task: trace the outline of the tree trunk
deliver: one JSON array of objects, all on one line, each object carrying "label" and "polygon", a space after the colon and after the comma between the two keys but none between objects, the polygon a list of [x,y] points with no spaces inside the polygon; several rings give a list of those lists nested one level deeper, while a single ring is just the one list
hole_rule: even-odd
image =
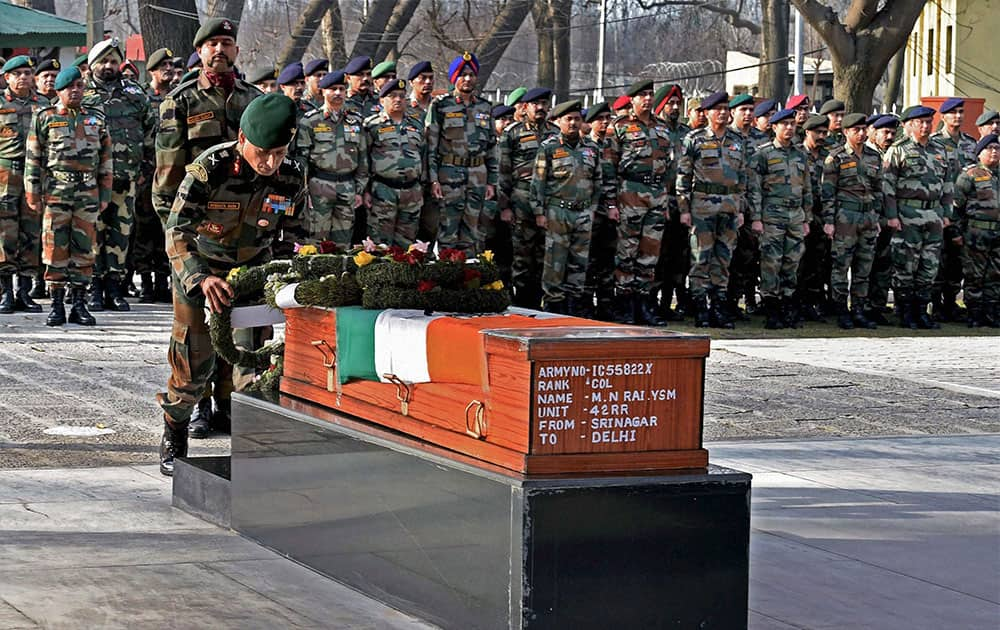
[{"label": "tree trunk", "polygon": [[514,39],[509,35],[519,29],[531,10],[534,0],[508,0],[501,11],[495,18],[490,30],[484,34],[476,48],[475,52],[480,62],[479,85],[484,87],[490,75],[496,67],[509,44]]},{"label": "tree trunk", "polygon": [[557,102],[568,100],[571,78],[571,38],[570,23],[572,7],[572,0],[553,0],[552,18],[554,46],[554,88]]},{"label": "tree trunk", "polygon": [[858,112],[867,113],[871,111],[874,91],[881,77],[881,72],[875,69],[867,59],[853,60],[848,64],[844,64],[834,58],[833,64],[834,74],[834,96],[845,103],[846,112]]},{"label": "tree trunk", "polygon": [[[762,62],[788,57],[789,0],[762,0],[762,25],[761,36]],[[760,67],[758,82],[758,96],[784,101],[787,95],[788,65],[786,61],[779,61],[774,63],[768,63]]]},{"label": "tree trunk", "polygon": [[321,27],[323,40],[323,48],[327,58],[329,59],[331,68],[342,68],[347,64],[346,46],[344,38],[342,16],[338,1],[333,1],[323,18]]},{"label": "tree trunk", "polygon": [[381,39],[392,16],[399,0],[374,0],[369,7],[366,19],[363,24],[351,53],[351,58],[362,55],[372,57],[375,63],[383,61],[376,56],[380,46]]},{"label": "tree trunk", "polygon": [[551,88],[555,86],[555,49],[553,33],[554,24],[552,14],[552,8],[549,0],[537,0],[532,9],[532,15],[536,33],[538,57],[536,80],[537,86]]},{"label": "tree trunk", "polygon": [[905,57],[904,53],[901,49],[893,58],[888,69],[888,82],[883,106],[887,111],[892,109],[893,105],[898,105],[901,94],[902,77],[905,63]]},{"label": "tree trunk", "polygon": [[421,0],[401,0],[397,5],[386,26],[382,41],[375,55],[375,59],[388,59],[395,60],[399,59],[398,41],[400,36],[412,18]]},{"label": "tree trunk", "polygon": [[227,18],[237,23],[241,21],[246,0],[206,0],[204,13],[206,17],[218,17]]},{"label": "tree trunk", "polygon": [[190,13],[197,13],[197,8],[194,0],[138,0],[139,18],[145,50],[147,55],[160,48],[167,47],[177,55],[187,55],[191,50],[194,37],[200,25],[195,20],[170,14],[150,7],[155,6]]},{"label": "tree trunk", "polygon": [[309,4],[303,9],[299,19],[276,60],[276,66],[280,68],[288,64],[301,59],[319,26],[324,14],[328,12],[332,4],[336,4],[336,0],[310,0]]}]

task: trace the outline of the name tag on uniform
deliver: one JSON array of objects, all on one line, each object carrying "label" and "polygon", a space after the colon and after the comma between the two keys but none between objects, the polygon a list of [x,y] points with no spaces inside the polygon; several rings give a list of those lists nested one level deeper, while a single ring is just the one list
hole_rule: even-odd
[{"label": "name tag on uniform", "polygon": [[385,126],[387,127],[382,127],[378,129],[378,133],[381,134],[388,133],[396,131],[396,128],[393,126]]},{"label": "name tag on uniform", "polygon": [[325,132],[329,132],[333,130],[329,125],[325,124],[319,124],[315,127],[314,131],[320,133]]},{"label": "name tag on uniform", "polygon": [[715,142],[707,142],[700,145],[705,149],[715,149],[719,148],[719,144]]},{"label": "name tag on uniform", "polygon": [[214,112],[208,111],[210,112],[206,112],[187,117],[187,124],[195,124],[204,121],[214,119]]},{"label": "name tag on uniform", "polygon": [[641,127],[637,125],[630,125],[626,127],[626,132],[630,132],[632,133],[641,131]]},{"label": "name tag on uniform", "polygon": [[857,162],[853,161],[849,162],[846,162],[840,165],[840,167],[842,170],[851,168],[855,168],[857,166]]},{"label": "name tag on uniform", "polygon": [[461,112],[446,112],[445,114],[445,118],[461,118],[465,115]]},{"label": "name tag on uniform", "polygon": [[563,149],[556,149],[553,153],[552,158],[556,159],[568,157],[570,153]]},{"label": "name tag on uniform", "polygon": [[0,114],[3,114],[16,113],[17,110],[13,108],[3,108],[5,109],[0,109]]},{"label": "name tag on uniform", "polygon": [[236,211],[240,210],[241,204],[237,202],[208,201],[207,206],[208,210],[215,210]]},{"label": "name tag on uniform", "polygon": [[68,121],[52,121],[54,122],[50,122],[48,126],[51,128],[57,128],[66,127],[70,126]]},{"label": "name tag on uniform", "polygon": [[974,181],[979,182],[991,181],[991,176],[987,175],[983,176],[982,176],[974,178]]},{"label": "name tag on uniform", "polygon": [[536,140],[537,136],[535,135],[531,135],[527,136],[521,137],[519,141],[522,143],[528,142]]},{"label": "name tag on uniform", "polygon": [[772,158],[767,161],[767,165],[772,165],[780,163],[783,161],[781,158]]}]

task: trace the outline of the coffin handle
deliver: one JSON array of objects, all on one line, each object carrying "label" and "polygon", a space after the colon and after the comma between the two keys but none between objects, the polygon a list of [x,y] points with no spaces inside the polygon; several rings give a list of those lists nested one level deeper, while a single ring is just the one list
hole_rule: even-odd
[{"label": "coffin handle", "polygon": [[477,439],[486,439],[488,431],[488,422],[485,416],[485,407],[484,403],[478,400],[473,400],[467,406],[465,410],[466,429],[467,434]]},{"label": "coffin handle", "polygon": [[386,373],[382,376],[388,381],[396,386],[396,391],[397,399],[399,400],[401,412],[403,416],[408,416],[408,405],[410,400],[411,392],[410,386],[393,374]]},{"label": "coffin handle", "polygon": [[340,405],[340,400],[341,390],[339,382],[335,377],[336,351],[324,340],[313,340],[310,344],[317,349],[323,357],[323,366],[327,371],[327,381],[326,385],[327,391],[332,393],[336,391],[337,395],[337,404]]}]

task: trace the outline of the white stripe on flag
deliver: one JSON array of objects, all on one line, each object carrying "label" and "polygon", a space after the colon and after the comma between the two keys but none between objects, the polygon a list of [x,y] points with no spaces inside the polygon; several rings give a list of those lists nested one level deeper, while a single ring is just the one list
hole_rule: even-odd
[{"label": "white stripe on flag", "polygon": [[376,372],[382,382],[390,382],[384,376],[391,373],[404,382],[411,383],[429,382],[430,378],[427,356],[427,329],[431,322],[442,315],[426,316],[423,311],[406,309],[389,309],[379,314],[375,323],[374,340]]}]

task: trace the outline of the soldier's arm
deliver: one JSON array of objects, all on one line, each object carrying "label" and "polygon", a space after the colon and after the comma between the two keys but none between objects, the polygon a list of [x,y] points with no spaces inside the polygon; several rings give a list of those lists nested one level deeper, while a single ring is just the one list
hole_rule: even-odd
[{"label": "soldier's arm", "polygon": [[805,167],[803,180],[802,201],[802,205],[805,217],[804,221],[809,224],[812,220],[812,209],[814,198],[814,194],[819,194],[819,191],[812,191],[811,174],[809,168],[809,161],[807,157],[802,155]]},{"label": "soldier's arm", "polygon": [[971,177],[965,171],[958,176],[954,187],[953,204],[954,209],[959,216],[965,215],[969,196],[972,192],[974,188],[974,183]]},{"label": "soldier's arm", "polygon": [[142,122],[144,135],[143,148],[143,154],[141,164],[142,174],[146,177],[151,177],[154,164],[156,151],[155,144],[156,131],[158,126],[158,114],[146,96],[143,94]]},{"label": "soldier's arm", "polygon": [[590,204],[591,212],[597,212],[601,206],[601,200],[604,195],[602,160],[600,158],[600,154],[598,153],[595,160],[595,166],[591,175],[593,180],[591,198]]},{"label": "soldier's arm", "polygon": [[885,199],[882,185],[884,169],[880,160],[877,162],[878,168],[875,182],[872,187],[873,203],[873,208],[879,216],[884,216],[885,208]]},{"label": "soldier's arm", "polygon": [[492,116],[490,116],[490,124],[485,132],[479,131],[486,134],[486,139],[485,164],[487,171],[487,184],[496,187],[498,180],[498,164],[496,150],[496,137],[494,129]]},{"label": "soldier's arm", "polygon": [[312,128],[307,119],[303,117],[298,124],[296,135],[297,141],[294,146],[294,150],[290,151],[292,157],[299,165],[304,177],[305,181],[308,182],[309,174],[309,157],[313,145],[312,132]]},{"label": "soldier's arm", "polygon": [[946,173],[943,185],[941,202],[943,209],[943,218],[948,219],[950,222],[953,218],[953,213],[954,183],[958,175],[958,171],[957,150],[953,155],[949,156],[946,162]]},{"label": "soldier's arm", "polygon": [[600,158],[600,162],[602,174],[601,183],[601,189],[603,200],[602,208],[600,210],[603,214],[607,208],[617,208],[617,191],[618,183],[615,165],[608,146],[604,146],[601,151]]},{"label": "soldier's arm", "polygon": [[97,173],[97,180],[99,188],[99,200],[102,206],[110,202],[112,193],[113,183],[113,157],[112,142],[107,127],[102,125],[100,139],[100,145],[98,153],[99,159]]},{"label": "soldier's arm", "polygon": [[186,115],[183,99],[178,100],[168,94],[160,106],[160,118],[159,129],[155,141],[156,165],[152,187],[154,208],[161,217],[168,215],[171,211],[175,195],[184,176],[184,168],[188,161],[188,153],[185,144],[187,134],[186,123]]},{"label": "soldier's arm", "polygon": [[26,202],[32,206],[41,206],[42,198],[42,169],[45,152],[44,141],[45,137],[41,129],[42,123],[37,113],[33,116],[26,144],[26,152],[24,176],[24,185]]},{"label": "soldier's arm", "polygon": [[541,216],[545,214],[546,196],[546,184],[548,168],[548,158],[547,151],[544,147],[540,147],[536,156],[532,179],[530,186],[530,195],[532,210],[535,216]]},{"label": "soldier's arm", "polygon": [[822,189],[821,194],[823,213],[822,219],[824,224],[831,225],[835,224],[836,202],[836,193],[839,181],[839,166],[834,155],[829,155],[826,159],[824,163],[823,173],[821,183]]},{"label": "soldier's arm", "polygon": [[502,134],[497,146],[498,160],[498,194],[499,204],[501,208],[507,208],[510,204],[510,197],[513,186],[513,170],[511,156],[511,145],[509,132],[505,130]]},{"label": "soldier's arm", "polygon": [[682,150],[678,159],[676,187],[678,206],[681,214],[690,213],[691,197],[693,186],[694,162],[696,151],[694,144],[689,134],[683,141]]},{"label": "soldier's arm", "polygon": [[766,174],[767,167],[766,160],[762,158],[762,152],[758,151],[751,159],[750,166],[748,170],[749,176],[748,192],[746,196],[749,207],[751,221],[763,221],[762,194],[762,185],[761,180],[762,176]]},{"label": "soldier's arm", "polygon": [[429,106],[425,121],[425,132],[427,151],[428,178],[430,182],[438,182],[439,158],[437,154],[439,143],[440,126],[436,119],[437,118],[438,104],[435,99]]},{"label": "soldier's arm", "polygon": [[180,280],[184,293],[191,298],[200,294],[200,283],[211,274],[209,267],[199,256],[196,244],[197,235],[196,228],[203,220],[209,193],[206,183],[199,180],[192,174],[188,174],[183,180],[178,190],[165,225],[166,251],[173,270]]},{"label": "soldier's arm", "polygon": [[896,198],[896,188],[898,181],[898,175],[899,163],[902,158],[901,153],[896,146],[891,146],[886,153],[883,164],[883,172],[882,185],[884,205],[884,215],[888,220],[898,219],[898,214]]},{"label": "soldier's arm", "polygon": [[[356,174],[356,194],[361,194],[368,188],[370,176],[369,161],[368,163],[369,148],[371,144],[370,139],[362,124],[361,132],[359,135],[358,152],[359,156]],[[421,150],[422,155],[420,159],[424,160],[423,166],[426,170],[426,162],[425,149],[423,146]]]}]

